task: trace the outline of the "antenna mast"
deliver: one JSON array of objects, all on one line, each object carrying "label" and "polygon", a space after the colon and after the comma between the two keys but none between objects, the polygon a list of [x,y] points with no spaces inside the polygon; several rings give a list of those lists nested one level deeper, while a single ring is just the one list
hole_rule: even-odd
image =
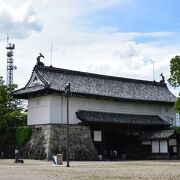
[{"label": "antenna mast", "polygon": [[155,60],[153,60],[152,64],[153,62],[153,81],[155,81],[155,73],[154,68]]},{"label": "antenna mast", "polygon": [[7,34],[7,47],[6,45],[7,53],[7,79],[6,84],[8,85],[12,85],[13,83],[13,70],[16,70],[17,68],[18,67],[14,66],[13,61],[13,55],[14,55],[13,51],[15,48],[15,44],[9,43],[9,37]]}]

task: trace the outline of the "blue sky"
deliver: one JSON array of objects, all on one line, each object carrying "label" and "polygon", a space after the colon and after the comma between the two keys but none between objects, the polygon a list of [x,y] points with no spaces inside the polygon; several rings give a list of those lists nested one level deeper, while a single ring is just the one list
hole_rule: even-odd
[{"label": "blue sky", "polygon": [[180,1],[176,0],[164,0],[166,1],[160,0],[136,0],[138,1],[131,0],[128,5],[126,3],[121,6],[112,7],[104,9],[95,13],[84,16],[82,21],[87,23],[87,24],[95,29],[101,27],[109,27],[114,28],[115,31],[126,32],[138,32],[142,33],[163,32],[170,32],[169,36],[164,37],[158,37],[159,41],[158,43],[157,37],[149,36],[141,36],[134,39],[138,42],[143,43],[148,43],[155,42],[163,45],[179,43],[180,37],[179,39],[180,31],[180,19],[179,17]]},{"label": "blue sky", "polygon": [[[153,80],[153,60],[155,63],[155,80],[160,81],[160,73],[164,73],[166,80],[169,76],[169,67],[170,59],[176,55],[180,55],[180,20],[179,16],[180,0],[65,0],[18,0],[14,1],[10,0],[0,0],[0,73],[6,80],[6,35],[9,34],[11,42],[16,43],[16,48],[14,54],[14,64],[18,67],[14,74],[14,80],[20,87],[24,86],[29,78],[39,52],[45,56],[44,63],[50,66],[51,48],[53,42],[53,66],[71,69],[130,78]],[[172,90],[176,95],[178,90]]]},{"label": "blue sky", "polygon": [[85,16],[84,19],[87,20],[90,25],[93,26],[99,27],[104,26],[108,26],[113,27],[119,31],[126,32],[159,32],[164,31],[179,32],[180,28],[179,10],[180,6],[180,1],[176,0],[137,0],[135,1],[131,0],[129,4],[125,4],[121,6],[112,7],[104,9],[95,13]]},{"label": "blue sky", "polygon": [[[169,36],[164,37],[145,36],[141,36],[133,39],[136,41],[142,43],[149,43],[154,42],[158,43],[162,45],[173,44],[179,43],[180,37],[179,39],[180,31],[180,19],[179,17],[180,1],[174,0],[164,0],[166,1],[158,0],[141,0],[135,1],[131,0],[128,5],[126,3],[121,6],[112,7],[104,9],[95,13],[84,16],[82,21],[87,23],[87,24],[95,29],[101,27],[109,27],[114,28],[115,31],[126,32],[138,32],[142,33],[163,32],[170,32]],[[159,43],[158,41],[159,38]]]}]

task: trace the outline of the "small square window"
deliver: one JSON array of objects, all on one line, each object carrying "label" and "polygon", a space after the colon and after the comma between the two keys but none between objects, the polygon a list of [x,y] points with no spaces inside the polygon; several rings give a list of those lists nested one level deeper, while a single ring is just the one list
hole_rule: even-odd
[{"label": "small square window", "polygon": [[94,141],[101,142],[102,141],[101,132],[102,131],[94,131]]}]

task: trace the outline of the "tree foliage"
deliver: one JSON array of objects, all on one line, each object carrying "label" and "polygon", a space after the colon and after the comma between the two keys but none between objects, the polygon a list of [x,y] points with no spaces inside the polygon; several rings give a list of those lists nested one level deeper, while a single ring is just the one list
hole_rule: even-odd
[{"label": "tree foliage", "polygon": [[23,112],[23,109],[24,110],[22,101],[14,98],[13,97],[11,93],[17,86],[18,85],[12,85],[10,86],[4,85],[4,82],[1,76],[0,79],[0,128],[17,127],[17,126],[26,125],[26,113]]},{"label": "tree foliage", "polygon": [[13,148],[17,145],[16,132],[17,127],[24,126],[26,126],[27,122],[27,116],[25,112],[24,111],[24,104],[22,100],[14,99],[11,92],[17,88],[17,85],[13,85],[15,84],[9,86],[4,84],[2,77],[0,77],[0,151],[4,152],[8,158],[9,157],[10,157],[8,149],[12,149]]},{"label": "tree foliage", "polygon": [[[180,56],[175,56],[175,57],[171,59],[170,64],[170,79],[169,77],[168,81],[170,84],[172,86],[176,88],[176,87],[180,87]],[[180,113],[180,97],[179,97],[178,97],[176,102],[175,105],[175,110]],[[178,95],[180,96],[180,94]]]},{"label": "tree foliage", "polygon": [[16,142],[18,147],[20,147],[24,145],[28,142],[30,138],[32,133],[32,129],[28,127],[18,127],[16,130]]}]

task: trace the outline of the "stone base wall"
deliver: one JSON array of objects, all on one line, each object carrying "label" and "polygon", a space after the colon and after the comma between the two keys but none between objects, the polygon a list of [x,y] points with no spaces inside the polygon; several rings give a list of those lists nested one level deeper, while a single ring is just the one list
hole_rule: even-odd
[{"label": "stone base wall", "polygon": [[40,160],[46,159],[46,148],[48,143],[46,134],[49,134],[50,129],[49,126],[32,126],[32,135],[30,141],[24,146],[20,148],[20,157],[23,158],[38,159],[42,159]]},{"label": "stone base wall", "polygon": [[[27,144],[22,150],[21,152],[23,152],[23,157],[27,157],[37,159],[48,159],[48,160],[52,159],[52,156],[58,154],[63,154],[63,158],[65,161],[66,157],[66,141],[67,137],[66,125],[41,125],[39,126],[32,126],[33,131],[31,139]],[[70,160],[98,160],[98,155],[92,140],[90,128],[86,126],[78,125],[70,125],[69,128],[69,143],[70,155],[69,153]]]}]

